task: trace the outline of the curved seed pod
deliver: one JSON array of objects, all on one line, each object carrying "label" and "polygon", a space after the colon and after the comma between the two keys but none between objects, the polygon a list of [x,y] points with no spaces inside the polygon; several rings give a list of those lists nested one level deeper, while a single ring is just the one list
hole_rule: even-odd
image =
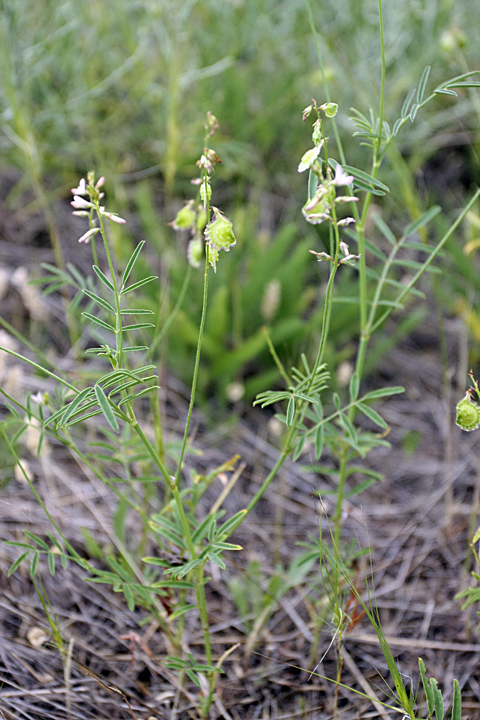
[{"label": "curved seed pod", "polygon": [[216,271],[216,260],[218,260],[218,254],[221,249],[227,251],[236,244],[236,238],[233,229],[232,222],[216,208],[212,206],[213,218],[206,226],[204,231],[206,242],[209,246],[211,250],[210,255],[210,262]]},{"label": "curved seed pod", "polygon": [[169,224],[176,230],[184,230],[192,227],[195,221],[195,202],[191,199],[184,207],[179,210],[174,220]]},{"label": "curved seed pod", "polygon": [[468,432],[477,429],[480,425],[480,406],[471,399],[470,392],[467,392],[464,398],[457,404],[456,411],[456,424],[464,430]]},{"label": "curved seed pod", "polygon": [[222,250],[229,251],[230,248],[236,244],[236,238],[234,234],[232,222],[216,208],[212,206],[212,210],[214,215],[212,220],[207,225],[205,229],[205,234],[206,240],[211,246],[217,250]]}]

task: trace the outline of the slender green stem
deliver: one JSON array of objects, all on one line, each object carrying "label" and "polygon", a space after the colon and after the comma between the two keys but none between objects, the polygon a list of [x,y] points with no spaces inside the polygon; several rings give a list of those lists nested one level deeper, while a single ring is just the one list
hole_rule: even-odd
[{"label": "slender green stem", "polygon": [[78,395],[80,391],[78,390],[72,385],[59,376],[43,367],[26,357],[6,347],[0,345],[0,350],[9,354],[17,358],[30,365],[42,373],[47,375],[51,377],[59,382]]},{"label": "slender green stem", "polygon": [[262,329],[264,333],[268,348],[277,367],[281,376],[286,384],[287,387],[292,384],[292,382],[285,369],[276,351],[267,328],[263,327]]},{"label": "slender green stem", "polygon": [[[208,296],[209,249],[206,245],[202,312],[199,331],[190,400],[180,456],[174,483],[171,487],[180,517],[191,560],[195,560],[197,556],[191,535],[189,523],[186,517],[179,491],[179,481],[189,435],[189,431],[195,400],[203,338],[205,327]],[[207,664],[212,665],[212,654],[208,615],[204,585],[203,566],[195,569],[195,590],[198,610],[199,612],[204,641]],[[210,705],[216,680],[215,673],[209,678],[210,694],[206,704]]]},{"label": "slender green stem", "polygon": [[99,202],[97,199],[95,206],[99,222],[100,229],[110,271],[112,284],[114,289],[115,303],[115,331],[116,353],[116,368],[121,368],[123,359],[123,338],[122,323],[120,299],[120,295],[114,267],[109,246],[106,235],[104,221],[102,213],[100,211]]},{"label": "slender green stem", "polygon": [[[325,99],[329,102],[331,101],[328,83],[326,78],[323,60],[318,40],[318,35],[316,31],[314,19],[310,0],[306,0],[309,22],[315,46],[318,61],[322,77],[323,90],[325,94]],[[334,118],[332,120],[335,139],[337,146],[340,159],[342,164],[346,164],[346,160],[340,135],[337,124]]]},{"label": "slender green stem", "polygon": [[[395,301],[400,304],[432,263],[459,225],[464,219],[472,207],[480,196],[480,189],[478,189],[452,225],[449,229],[443,236],[435,249],[415,274],[408,284]],[[370,334],[377,330],[389,316],[393,312],[393,308],[389,308],[374,322],[370,329]]]},{"label": "slender green stem", "polygon": [[333,518],[334,538],[334,549],[335,553],[340,555],[341,551],[340,547],[341,533],[342,519],[344,500],[345,488],[347,475],[348,455],[348,448],[345,447],[340,456],[339,472],[338,476],[339,478],[337,488],[335,510]]},{"label": "slender green stem", "polygon": [[155,334],[152,342],[150,346],[150,354],[152,354],[155,350],[168,330],[179,311],[182,305],[190,282],[192,271],[192,267],[189,263],[184,279],[184,280],[174,307],[160,330],[155,329]]},{"label": "slender green stem", "polygon": [[[286,442],[284,449],[277,460],[275,465],[249,503],[246,508],[248,514],[250,513],[262,497],[273,480],[274,480],[292,449],[291,445]],[[292,437],[292,432],[290,432],[288,437]]]},{"label": "slender green stem", "polygon": [[44,353],[32,342],[20,332],[6,320],[2,317],[0,317],[0,323],[11,335],[15,337],[31,351],[41,360],[43,364],[54,368],[56,364],[50,360],[45,353]]},{"label": "slender green stem", "polygon": [[0,424],[0,431],[12,455],[15,460],[38,503],[48,519],[50,523],[62,540],[67,550],[75,560],[80,561],[83,567],[91,568],[92,566],[78,554],[74,547],[69,542],[62,532],[60,528],[46,506],[27,474],[4,428],[3,424]]},{"label": "slender green stem", "polygon": [[150,441],[139,424],[135,419],[131,424],[132,427],[142,441],[146,449],[161,473],[169,488],[173,491],[174,483],[174,479],[169,474],[164,464]]},{"label": "slender green stem", "polygon": [[379,107],[378,136],[375,145],[376,145],[375,156],[377,162],[380,162],[383,128],[384,107],[385,91],[386,63],[385,53],[384,34],[382,0],[378,0],[379,23],[381,54],[381,81]]},{"label": "slender green stem", "polygon": [[205,266],[203,291],[202,314],[199,329],[194,370],[192,382],[190,401],[188,411],[187,418],[179,461],[175,478],[175,484],[178,484],[189,435],[189,430],[195,401],[202,345],[205,327],[208,295],[209,254],[209,249],[206,245],[205,252]]},{"label": "slender green stem", "polygon": [[[367,276],[365,245],[365,227],[368,211],[372,198],[372,193],[367,193],[365,199],[360,220],[357,224],[358,252],[360,256],[359,263],[359,291],[360,335],[357,353],[355,371],[360,383],[363,373],[367,346],[370,338],[368,330],[368,309]],[[386,70],[382,0],[378,0],[379,12],[379,23],[381,54],[381,78],[379,108],[378,134],[373,147],[372,167],[371,174],[375,178],[380,167],[381,161],[384,107],[385,83],[385,76]],[[343,504],[347,473],[348,457],[348,447],[344,447],[340,459],[339,476],[334,523],[335,552],[340,552],[340,542]],[[355,414],[355,407],[352,407],[349,414],[352,422]]]}]

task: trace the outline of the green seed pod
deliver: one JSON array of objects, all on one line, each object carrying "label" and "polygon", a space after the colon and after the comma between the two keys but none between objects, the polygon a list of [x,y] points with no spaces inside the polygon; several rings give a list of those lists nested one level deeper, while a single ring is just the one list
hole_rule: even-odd
[{"label": "green seed pod", "polygon": [[338,104],[329,102],[324,104],[319,108],[324,111],[326,116],[329,118],[333,118],[337,113],[338,109]]},{"label": "green seed pod", "polygon": [[232,222],[216,208],[212,207],[214,217],[207,225],[205,229],[205,236],[208,244],[218,251],[222,249],[228,252],[230,248],[236,244],[236,239],[233,230]]},{"label": "green seed pod", "polygon": [[194,224],[195,220],[195,203],[191,200],[181,209],[180,209],[171,225],[176,230],[182,229],[183,230],[190,228]]},{"label": "green seed pod", "polygon": [[234,234],[232,222],[226,217],[216,208],[212,206],[213,215],[213,219],[206,225],[204,233],[206,242],[209,248],[209,262],[216,273],[216,263],[219,257],[219,251],[223,249],[227,252],[236,244],[236,238]]},{"label": "green seed pod", "polygon": [[480,425],[480,406],[472,400],[469,392],[468,391],[464,398],[457,404],[456,411],[456,423],[459,427],[468,432],[477,429]]},{"label": "green seed pod", "polygon": [[197,234],[193,239],[189,242],[187,255],[189,264],[196,269],[200,266],[203,255],[203,245],[204,245],[202,237]]}]

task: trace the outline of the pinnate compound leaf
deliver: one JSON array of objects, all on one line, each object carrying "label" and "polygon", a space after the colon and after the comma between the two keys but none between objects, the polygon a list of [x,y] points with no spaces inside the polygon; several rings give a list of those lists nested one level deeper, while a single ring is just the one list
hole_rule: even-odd
[{"label": "pinnate compound leaf", "polygon": [[30,576],[32,580],[34,579],[37,571],[39,560],[39,555],[36,551],[33,555],[30,568]]},{"label": "pinnate compound leaf", "polygon": [[139,323],[135,324],[130,324],[132,325],[123,326],[123,331],[127,331],[136,330],[155,327],[155,325],[151,323]]},{"label": "pinnate compound leaf", "polygon": [[276,402],[278,402],[291,398],[291,393],[284,391],[265,391],[257,395],[256,399],[253,403],[254,406],[261,403],[261,407],[263,408]]},{"label": "pinnate compound leaf", "polygon": [[95,273],[100,280],[111,292],[115,292],[115,289],[112,283],[108,279],[98,266],[94,265],[93,264],[93,269]]},{"label": "pinnate compound leaf", "polygon": [[83,289],[82,292],[88,297],[103,308],[111,313],[115,313],[114,309],[109,303],[99,296],[92,292],[86,289]]},{"label": "pinnate compound leaf", "polygon": [[434,93],[437,94],[443,94],[457,97],[457,93],[452,90],[447,90],[449,89],[441,88],[443,89],[438,89],[434,90]]},{"label": "pinnate compound leaf", "polygon": [[179,568],[169,568],[165,570],[164,575],[168,574],[173,575],[177,578],[182,578],[189,574],[193,570],[204,562],[202,559],[198,559],[186,563],[183,567]]},{"label": "pinnate compound leaf", "polygon": [[420,81],[419,86],[417,93],[417,103],[420,104],[422,103],[424,97],[426,85],[427,84],[431,68],[431,66],[427,65],[424,70]]},{"label": "pinnate compound leaf", "polygon": [[53,577],[55,574],[55,553],[51,551],[48,554],[48,565],[50,573]]},{"label": "pinnate compound leaf", "polygon": [[[86,414],[78,413],[71,419],[67,425],[68,428],[74,425],[87,420],[92,417],[102,414],[101,409],[97,409]],[[88,409],[87,407],[82,408],[82,412]],[[91,405],[87,406],[91,408]]]},{"label": "pinnate compound leaf", "polygon": [[228,520],[217,530],[216,534],[216,538],[219,539],[229,535],[242,523],[244,518],[247,513],[247,509],[243,509],[237,513]]},{"label": "pinnate compound leaf", "polygon": [[289,400],[287,407],[286,416],[286,423],[287,427],[291,427],[294,418],[296,406],[295,403],[295,397],[291,396]]},{"label": "pinnate compound leaf", "polygon": [[121,310],[121,315],[152,315],[155,313],[151,310],[145,309],[141,309],[127,308]]},{"label": "pinnate compound leaf", "polygon": [[149,348],[146,346],[131,346],[127,347],[123,347],[123,353],[130,352],[147,351]]},{"label": "pinnate compound leaf", "polygon": [[182,616],[191,610],[196,609],[195,605],[188,604],[183,606],[177,610],[173,612],[170,616],[170,620],[174,620],[177,618]]},{"label": "pinnate compound leaf", "polygon": [[218,567],[223,570],[225,570],[226,566],[224,562],[221,557],[217,554],[212,552],[208,552],[207,555],[208,559]]},{"label": "pinnate compound leaf", "polygon": [[32,541],[43,549],[47,551],[49,550],[48,544],[36,535],[35,534],[28,531],[24,530],[24,534]]},{"label": "pinnate compound leaf", "polygon": [[[81,391],[73,401],[64,409],[65,411],[62,418],[61,425],[67,425],[68,421],[77,410],[84,401],[93,391],[92,387],[88,387]],[[52,419],[51,417],[49,421]]]},{"label": "pinnate compound leaf", "polygon": [[409,115],[411,104],[416,92],[415,88],[412,88],[407,95],[403,104],[401,111],[401,119],[406,119]]},{"label": "pinnate compound leaf", "polygon": [[310,200],[314,197],[318,187],[319,179],[317,175],[310,168],[308,183],[308,196]]},{"label": "pinnate compound leaf", "polygon": [[461,691],[460,684],[458,680],[454,678],[453,685],[454,683],[453,693],[452,716],[452,720],[461,720],[461,712],[462,708]]},{"label": "pinnate compound leaf", "polygon": [[321,457],[323,451],[324,441],[324,425],[319,425],[315,433],[315,456],[317,460]]},{"label": "pinnate compound leaf", "polygon": [[293,460],[296,461],[301,455],[303,451],[306,440],[306,435],[303,435],[299,440],[293,454]]},{"label": "pinnate compound leaf", "polygon": [[122,288],[124,287],[132,270],[137,259],[146,241],[141,241],[136,247],[133,252],[127,264],[124,272],[122,278]]},{"label": "pinnate compound leaf", "polygon": [[355,371],[351,377],[349,389],[350,395],[351,400],[354,401],[357,399],[359,390],[359,380],[358,375]]},{"label": "pinnate compound leaf", "polygon": [[136,399],[145,395],[155,389],[160,389],[160,385],[154,385],[144,389],[138,393],[132,394],[123,399],[118,403],[118,407],[125,403],[134,401]]},{"label": "pinnate compound leaf", "polygon": [[8,577],[10,577],[17,569],[26,557],[28,556],[30,551],[28,550],[20,555],[12,564],[8,572]]},{"label": "pinnate compound leaf", "polygon": [[380,399],[378,398],[388,397],[392,395],[399,394],[405,392],[405,388],[401,386],[393,386],[391,387],[381,388],[367,393],[363,396],[362,401]]},{"label": "pinnate compound leaf", "polygon": [[124,289],[120,292],[121,297],[122,296],[141,287],[146,284],[152,281],[157,279],[158,276],[150,276],[148,277],[143,279]]},{"label": "pinnate compound leaf", "polygon": [[431,678],[430,681],[433,691],[434,697],[435,713],[437,720],[444,720],[444,703],[442,693],[438,687],[438,683],[435,679]]},{"label": "pinnate compound leaf", "polygon": [[357,406],[360,411],[376,424],[383,429],[387,429],[388,425],[379,414],[379,413],[370,407],[362,403],[358,403]]},{"label": "pinnate compound leaf", "polygon": [[118,432],[119,428],[117,420],[115,416],[112,408],[102,388],[99,384],[95,384],[94,388],[96,397],[102,411],[107,421],[112,429],[116,432]]},{"label": "pinnate compound leaf", "polygon": [[81,314],[92,322],[114,333],[115,333],[115,328],[111,325],[106,322],[87,312],[84,312]]},{"label": "pinnate compound leaf", "polygon": [[243,547],[237,544],[235,544],[224,542],[216,541],[215,544],[215,549],[225,550],[230,551],[239,551],[243,550]]},{"label": "pinnate compound leaf", "polygon": [[386,223],[378,213],[373,214],[374,223],[380,231],[386,240],[395,246],[397,242],[396,238],[394,234]]},{"label": "pinnate compound leaf", "polygon": [[395,122],[393,126],[392,132],[394,136],[397,136],[398,133],[401,126],[402,126],[403,120],[402,118],[398,118]]},{"label": "pinnate compound leaf", "polygon": [[356,180],[363,181],[369,188],[372,187],[379,191],[383,191],[383,193],[389,193],[390,191],[387,185],[386,185],[367,173],[357,168],[347,165],[343,165],[342,167],[344,171],[347,175],[352,175]]},{"label": "pinnate compound leaf", "polygon": [[427,701],[427,707],[429,715],[432,716],[435,708],[433,691],[430,685],[427,680],[426,675],[426,669],[423,660],[419,657],[419,666],[421,679]]},{"label": "pinnate compound leaf", "polygon": [[[412,234],[425,225],[437,215],[441,210],[440,206],[433,206],[424,213],[416,220],[407,227],[404,233],[404,237],[407,237]],[[428,248],[426,245],[425,247],[426,251]]]}]

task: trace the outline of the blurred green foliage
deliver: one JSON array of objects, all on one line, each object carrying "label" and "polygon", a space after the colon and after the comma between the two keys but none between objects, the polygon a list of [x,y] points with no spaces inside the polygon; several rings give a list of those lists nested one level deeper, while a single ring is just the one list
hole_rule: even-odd
[{"label": "blurred green foliage", "polygon": [[[306,3],[290,0],[106,0],[100,3],[79,3],[72,0],[3,0],[0,19],[0,142],[3,168],[14,166],[24,173],[7,200],[12,208],[25,187],[48,181],[49,199],[69,198],[69,190],[90,168],[108,177],[120,215],[138,219],[124,247],[116,244],[121,261],[128,257],[133,243],[146,238],[161,284],[149,302],[161,305],[165,320],[176,305],[186,274],[185,244],[166,226],[185,199],[192,197],[190,179],[196,175],[195,161],[201,152],[205,111],[212,111],[222,127],[213,145],[223,161],[214,178],[214,193],[234,224],[239,246],[219,268],[212,291],[205,339],[200,391],[218,391],[224,399],[232,383],[245,384],[247,398],[266,387],[275,378],[261,326],[270,326],[272,339],[287,365],[317,341],[321,316],[322,272],[307,249],[323,249],[320,231],[305,225],[300,209],[304,196],[304,178],[296,173],[299,159],[310,143],[309,128],[301,124],[301,113],[312,97],[324,101],[322,74],[316,51],[318,41],[331,98],[340,105],[339,127],[349,164],[362,166],[366,151],[352,134],[349,107],[354,106],[364,113],[378,104],[380,70],[377,0],[311,0],[316,36],[312,32]],[[410,216],[387,198],[382,207],[385,218],[401,226],[440,197],[447,209],[462,204],[462,191],[478,178],[477,152],[480,103],[476,90],[466,91],[454,102],[446,96],[429,105],[399,138],[399,145],[390,155],[381,179],[395,188]],[[425,64],[432,65],[432,83],[475,68],[480,6],[475,0],[409,0],[384,7],[387,70],[386,119],[395,119],[408,91],[417,85]],[[161,357],[183,380],[190,381],[201,301],[201,271],[195,271],[168,339],[160,348]],[[329,359],[347,359],[358,327],[355,306],[339,302],[333,319]],[[456,253],[454,285],[463,297],[462,268],[466,262]],[[351,294],[356,274],[348,272],[340,281],[339,295]],[[336,154],[333,137],[329,152]]]}]

